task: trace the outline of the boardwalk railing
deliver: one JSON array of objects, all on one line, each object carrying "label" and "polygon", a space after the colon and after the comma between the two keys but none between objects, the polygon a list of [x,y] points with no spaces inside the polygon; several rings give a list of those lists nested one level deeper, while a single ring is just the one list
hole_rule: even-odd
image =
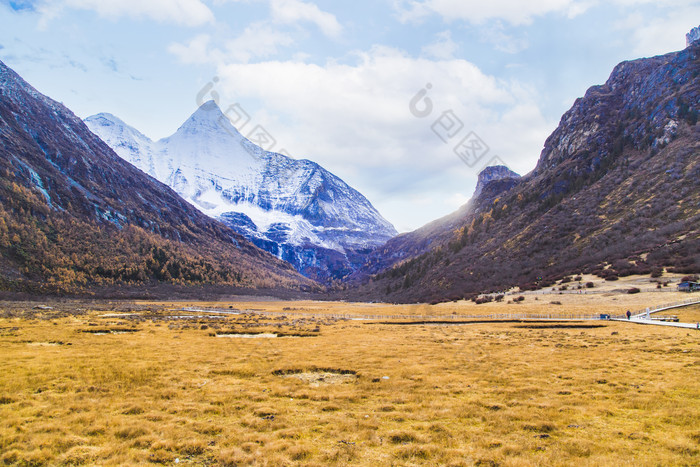
[{"label": "boardwalk railing", "polygon": [[542,320],[565,321],[600,320],[600,314],[577,314],[555,313],[501,313],[458,315],[394,315],[382,314],[378,315],[364,314],[313,313],[292,311],[286,312],[250,310],[237,310],[209,309],[209,310],[186,308],[181,311],[189,312],[233,315],[242,314],[252,314],[271,317],[285,317],[302,318],[355,320],[370,321],[385,321],[390,320],[454,322],[473,320]]},{"label": "boardwalk railing", "polygon": [[[474,320],[489,320],[500,321],[527,320],[576,321],[601,320],[601,314],[533,313],[503,313],[455,315],[423,315],[415,314],[403,315],[399,314],[389,315],[321,313],[298,312],[294,310],[286,311],[239,310],[225,309],[206,309],[184,308],[180,311],[189,312],[232,315],[249,314],[272,317],[281,317],[352,320],[367,321],[385,321],[390,320],[421,321],[428,322],[433,321],[444,323]],[[700,297],[683,301],[656,306],[649,309],[649,314],[700,303]],[[638,319],[647,315],[647,309],[633,312],[632,317]],[[626,315],[608,315],[614,319],[626,319]]]},{"label": "boardwalk railing", "polygon": [[[617,289],[608,289],[600,290],[585,288],[579,289],[557,290],[541,290],[533,291],[509,292],[505,295],[555,295],[578,294],[604,294],[614,292],[624,292],[634,287],[621,287]],[[678,292],[678,288],[674,287],[658,288],[654,287],[652,288],[640,288],[640,292],[647,293],[669,293]],[[499,294],[489,294],[494,296]]]},{"label": "boardwalk railing", "polygon": [[700,304],[700,297],[697,297],[689,299],[683,301],[656,306],[647,308],[643,310],[638,310],[632,314],[634,318],[642,318],[649,314],[649,315],[660,312],[668,310],[682,307],[689,306],[696,304]]}]

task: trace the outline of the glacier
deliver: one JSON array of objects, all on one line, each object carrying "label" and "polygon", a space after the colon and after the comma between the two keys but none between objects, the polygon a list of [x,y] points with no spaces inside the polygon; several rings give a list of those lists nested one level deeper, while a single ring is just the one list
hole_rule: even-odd
[{"label": "glacier", "polygon": [[393,225],[383,218],[364,196],[318,164],[308,160],[298,160],[281,154],[265,151],[244,137],[231,123],[213,100],[203,104],[173,135],[155,142],[110,113],[102,113],[84,119],[87,126],[121,157],[152,177],[170,187],[204,214],[217,219],[240,233],[261,248],[290,263],[305,276],[323,282],[344,278],[362,266],[367,254],[397,234]]}]

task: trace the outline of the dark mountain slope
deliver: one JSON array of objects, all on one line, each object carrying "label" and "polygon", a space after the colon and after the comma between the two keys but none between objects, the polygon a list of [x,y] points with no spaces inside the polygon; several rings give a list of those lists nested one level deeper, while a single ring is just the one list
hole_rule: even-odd
[{"label": "dark mountain slope", "polygon": [[394,264],[369,264],[363,271],[373,279],[358,290],[356,297],[371,297],[398,301],[445,300],[514,286],[535,287],[569,274],[588,271],[607,277],[634,273],[645,273],[665,265],[682,272],[700,272],[700,128],[697,123],[700,106],[700,43],[680,52],[618,64],[605,85],[592,87],[563,117],[558,129],[548,138],[536,169],[519,181],[505,184],[503,180],[486,184],[482,193],[456,214],[428,226],[429,234],[393,239],[379,251]]},{"label": "dark mountain slope", "polygon": [[357,281],[361,280],[369,274],[375,274],[403,260],[412,258],[428,251],[434,246],[440,246],[450,241],[456,231],[469,219],[475,208],[475,204],[479,199],[482,204],[487,200],[492,200],[502,192],[511,188],[518,183],[520,176],[503,166],[487,167],[479,176],[478,182],[473,199],[454,213],[432,222],[412,232],[402,234],[393,238],[381,247],[374,250],[370,255],[363,269],[350,279]]},{"label": "dark mountain slope", "polygon": [[289,265],[256,248],[235,232],[200,213],[167,187],[149,177],[120,158],[67,109],[37,92],[0,61],[0,259],[0,284],[1,288],[61,291],[74,291],[86,286],[106,284],[137,284],[159,282],[186,284],[214,283],[253,287],[296,286],[310,283],[298,275]]}]

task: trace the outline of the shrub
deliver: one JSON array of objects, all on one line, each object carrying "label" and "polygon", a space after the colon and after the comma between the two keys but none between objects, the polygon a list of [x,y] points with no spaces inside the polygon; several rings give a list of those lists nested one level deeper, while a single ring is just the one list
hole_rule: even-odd
[{"label": "shrub", "polygon": [[521,302],[525,300],[525,297],[523,296],[518,296],[520,297],[517,297],[517,299],[514,299],[518,302]]},{"label": "shrub", "polygon": [[594,288],[595,286],[593,282],[587,282],[586,284],[586,288]]},{"label": "shrub", "polygon": [[389,441],[393,444],[399,444],[412,443],[417,441],[417,437],[413,433],[401,431],[391,433],[389,437]]}]

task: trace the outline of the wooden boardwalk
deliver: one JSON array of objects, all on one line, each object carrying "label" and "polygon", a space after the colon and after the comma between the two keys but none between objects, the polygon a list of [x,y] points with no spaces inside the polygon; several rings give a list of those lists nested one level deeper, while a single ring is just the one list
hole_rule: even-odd
[{"label": "wooden boardwalk", "polygon": [[601,319],[599,314],[538,313],[503,313],[456,315],[380,314],[353,314],[319,313],[288,311],[237,310],[184,308],[178,311],[191,313],[231,315],[251,314],[269,317],[328,319],[359,321],[400,320],[421,321],[439,321],[444,322],[472,320],[514,321],[518,320],[559,321],[578,321],[597,320]]},{"label": "wooden boardwalk", "polygon": [[629,322],[627,323],[646,325],[669,326],[673,327],[691,329],[699,329],[697,323],[692,323],[670,322],[666,321],[652,320],[633,318],[629,320],[625,318],[613,318],[610,320],[616,321]]},{"label": "wooden boardwalk", "polygon": [[656,313],[696,305],[700,305],[700,297],[696,297],[684,301],[652,307],[634,313],[629,320],[625,317],[616,317],[611,319],[618,321],[623,321],[635,324],[650,325],[667,326],[690,329],[700,329],[700,324],[696,323],[689,323],[662,321],[657,319],[651,319],[651,315]]},{"label": "wooden boardwalk", "polygon": [[700,297],[696,297],[680,302],[662,305],[656,307],[650,308],[633,313],[633,318],[639,319],[641,318],[645,318],[650,315],[656,313],[673,309],[685,307],[700,304]]},{"label": "wooden boardwalk", "polygon": [[[427,315],[373,315],[296,312],[292,310],[279,312],[252,310],[182,308],[182,312],[228,315],[252,314],[270,317],[330,319],[361,321],[380,321],[393,320],[430,322],[435,321],[446,324],[466,324],[470,319],[481,322],[488,320],[495,322],[514,321],[593,321],[602,319],[600,314],[510,313],[481,314],[473,315],[449,315],[445,316]],[[690,323],[668,322],[658,320],[646,319],[653,314],[673,309],[700,304],[700,296],[680,302],[672,303],[636,311],[629,320],[624,316],[612,316],[608,319],[615,321],[621,321],[638,324],[668,326],[691,329],[697,328],[697,323]]]}]

